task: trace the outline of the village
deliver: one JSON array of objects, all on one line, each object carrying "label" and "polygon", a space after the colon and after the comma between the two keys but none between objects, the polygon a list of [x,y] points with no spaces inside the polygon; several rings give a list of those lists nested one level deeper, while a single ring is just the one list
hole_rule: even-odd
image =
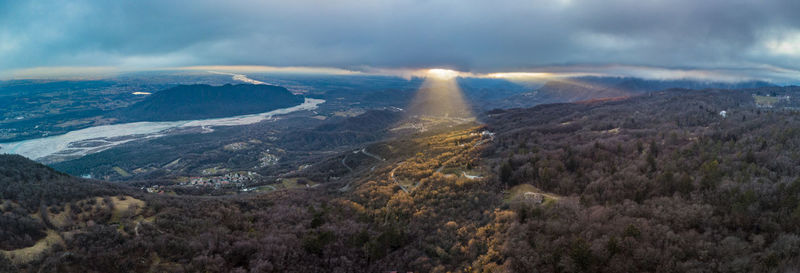
[{"label": "village", "polygon": [[[179,182],[175,185],[185,187],[213,187],[214,189],[218,189],[226,187],[234,187],[240,189],[245,189],[249,182],[255,181],[260,176],[256,173],[251,171],[241,171],[239,172],[232,172],[217,176],[202,176],[190,177],[181,182]],[[166,190],[166,186],[162,185],[153,185],[144,189],[149,193],[162,193]]]},{"label": "village", "polygon": [[228,185],[234,185],[238,187],[242,186],[247,182],[253,181],[257,173],[250,171],[245,172],[236,172],[228,173],[224,175],[220,176],[202,177],[191,177],[188,182],[179,183],[180,185],[189,186],[212,186],[218,188]]}]

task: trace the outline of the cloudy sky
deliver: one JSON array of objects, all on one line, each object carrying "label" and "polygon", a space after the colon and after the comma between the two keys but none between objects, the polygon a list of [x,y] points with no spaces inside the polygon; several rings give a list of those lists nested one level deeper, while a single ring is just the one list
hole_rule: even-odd
[{"label": "cloudy sky", "polygon": [[214,1],[114,0],[34,0],[30,1],[0,0],[0,74],[14,76],[26,71],[47,71],[121,69],[128,70],[207,65],[246,65],[326,67],[360,71],[385,71],[437,67],[476,73],[509,72],[569,72],[602,73],[610,71],[656,77],[701,77],[762,78],[784,81],[800,78],[800,0],[507,0],[482,1],[462,0],[335,0],[248,1],[242,0]]}]

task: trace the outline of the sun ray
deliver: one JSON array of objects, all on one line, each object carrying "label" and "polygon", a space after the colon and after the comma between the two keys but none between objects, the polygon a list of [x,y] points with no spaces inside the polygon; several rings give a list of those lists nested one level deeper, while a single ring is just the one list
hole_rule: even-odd
[{"label": "sun ray", "polygon": [[442,69],[430,69],[426,78],[409,106],[409,115],[424,116],[466,118],[473,116],[472,112],[463,95],[463,93],[457,82],[458,73],[457,71]]}]

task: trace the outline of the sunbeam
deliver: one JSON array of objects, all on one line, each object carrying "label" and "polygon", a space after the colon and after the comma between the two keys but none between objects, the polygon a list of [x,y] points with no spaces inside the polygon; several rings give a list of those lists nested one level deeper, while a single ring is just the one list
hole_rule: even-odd
[{"label": "sunbeam", "polygon": [[456,118],[469,118],[473,117],[472,111],[463,96],[462,91],[458,85],[457,81],[458,71],[442,69],[430,69],[423,83],[409,106],[409,114],[412,116],[426,116]]}]

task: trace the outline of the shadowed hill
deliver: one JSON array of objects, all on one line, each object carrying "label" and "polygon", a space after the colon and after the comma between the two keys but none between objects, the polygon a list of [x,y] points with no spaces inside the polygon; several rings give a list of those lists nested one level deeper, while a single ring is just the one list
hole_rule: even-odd
[{"label": "shadowed hill", "polygon": [[15,202],[30,211],[38,209],[41,204],[48,205],[94,196],[113,194],[120,192],[124,189],[103,181],[91,181],[78,178],[56,171],[51,168],[18,155],[11,155],[1,154],[0,159],[0,199]]},{"label": "shadowed hill", "polygon": [[4,260],[7,256],[4,251],[29,247],[33,248],[34,243],[44,238],[47,233],[47,228],[52,226],[48,216],[53,213],[48,209],[55,209],[61,204],[91,197],[111,195],[125,192],[124,188],[101,181],[90,181],[73,177],[62,173],[18,155],[9,155],[1,154],[0,159],[0,272],[15,272],[14,268],[7,268]]},{"label": "shadowed hill", "polygon": [[143,121],[168,121],[213,118],[260,113],[301,104],[304,98],[293,94],[285,88],[279,86],[263,85],[250,85],[242,84],[236,85],[212,86],[208,85],[182,85],[155,93],[144,100],[128,107],[115,111],[112,115],[124,122]]}]

